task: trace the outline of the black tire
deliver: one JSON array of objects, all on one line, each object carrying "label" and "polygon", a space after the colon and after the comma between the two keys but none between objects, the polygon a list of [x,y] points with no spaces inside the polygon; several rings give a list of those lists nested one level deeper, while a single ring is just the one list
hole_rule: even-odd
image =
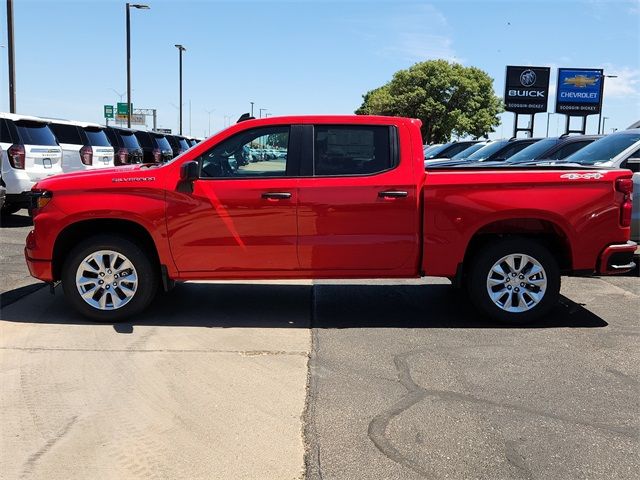
[{"label": "black tire", "polygon": [[[66,300],[79,312],[90,319],[101,322],[119,322],[141,313],[153,300],[157,293],[159,285],[159,269],[139,245],[130,239],[122,236],[105,234],[91,237],[85,240],[72,249],[64,263],[61,274],[62,285]],[[133,265],[137,273],[138,281],[138,286],[130,301],[120,308],[109,310],[101,310],[90,305],[83,299],[76,285],[76,273],[81,263],[88,256],[101,250],[110,250],[124,255]]]},{"label": "black tire", "polygon": [[[502,323],[515,324],[525,324],[538,320],[550,311],[558,303],[561,279],[559,268],[555,259],[546,247],[540,243],[526,238],[518,237],[509,237],[483,247],[476,255],[472,261],[467,279],[467,289],[472,303],[484,314]],[[547,283],[546,289],[538,303],[528,310],[520,312],[510,312],[493,302],[488,290],[488,276],[493,266],[501,259],[512,254],[524,254],[536,260],[544,270]],[[511,289],[507,295],[514,295]],[[513,281],[519,282],[520,280],[513,279]],[[521,283],[515,286],[520,287]]]}]

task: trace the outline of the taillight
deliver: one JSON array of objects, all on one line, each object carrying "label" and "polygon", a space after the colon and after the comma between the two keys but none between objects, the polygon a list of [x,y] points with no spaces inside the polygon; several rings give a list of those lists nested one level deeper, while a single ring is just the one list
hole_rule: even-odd
[{"label": "taillight", "polygon": [[160,149],[156,148],[153,150],[153,154],[154,160],[156,163],[161,163],[162,161],[162,153]]},{"label": "taillight", "polygon": [[633,190],[633,182],[632,178],[624,178],[620,179],[616,179],[616,190],[623,193],[624,194],[631,194]]},{"label": "taillight", "polygon": [[120,148],[118,151],[118,159],[119,163],[117,164],[122,165],[127,164],[129,159],[128,158],[129,153],[127,148]]},{"label": "taillight", "polygon": [[26,155],[25,150],[23,145],[19,145],[13,144],[7,151],[7,155],[10,163],[13,168],[18,169],[25,169],[25,159]]},{"label": "taillight", "polygon": [[632,206],[632,202],[633,180],[630,178],[616,179],[616,190],[624,194],[624,198],[620,210],[620,225],[623,227],[629,227],[631,224]]},{"label": "taillight", "polygon": [[80,156],[81,160],[84,165],[92,165],[93,161],[93,151],[91,146],[83,146],[80,150]]}]

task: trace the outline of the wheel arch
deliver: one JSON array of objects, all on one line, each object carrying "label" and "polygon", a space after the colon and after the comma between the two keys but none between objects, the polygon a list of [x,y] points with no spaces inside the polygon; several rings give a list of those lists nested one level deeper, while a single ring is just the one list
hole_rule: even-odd
[{"label": "wheel arch", "polygon": [[573,269],[572,251],[570,238],[566,231],[557,223],[548,219],[536,218],[513,218],[493,221],[482,226],[472,235],[467,245],[465,252],[463,265],[468,266],[473,257],[486,245],[498,239],[513,236],[522,236],[537,241],[546,247],[554,257],[562,273],[569,272]]},{"label": "wheel arch", "polygon": [[57,237],[53,248],[52,263],[53,278],[58,281],[61,277],[62,267],[68,255],[74,246],[79,242],[95,234],[112,234],[124,237],[132,240],[151,256],[151,261],[160,269],[160,259],[157,247],[149,231],[143,226],[135,221],[122,219],[86,219],[71,224],[65,227]]}]

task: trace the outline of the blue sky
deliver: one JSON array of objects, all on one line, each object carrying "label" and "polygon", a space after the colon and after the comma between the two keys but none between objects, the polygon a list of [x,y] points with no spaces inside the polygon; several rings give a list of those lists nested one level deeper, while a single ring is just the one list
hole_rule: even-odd
[{"label": "blue sky", "polygon": [[[640,117],[640,0],[524,1],[286,1],[207,1],[149,0],[150,10],[132,10],[132,82],[134,107],[158,109],[158,126],[176,130],[178,118],[178,53],[173,44],[180,43],[188,48],[184,55],[184,132],[201,137],[208,131],[208,110],[212,110],[212,132],[223,127],[225,114],[235,121],[240,114],[249,110],[249,102],[273,115],[316,113],[352,113],[360,104],[363,93],[388,81],[394,72],[426,59],[443,58],[482,68],[494,78],[496,93],[503,95],[505,64],[551,66],[553,86],[557,67],[594,67],[619,76],[605,83],[604,112],[607,128],[624,128]],[[126,87],[124,2],[107,0],[60,1],[14,0],[18,113],[102,122],[102,105],[116,103]],[[0,110],[8,111],[7,48],[0,48]],[[514,115],[505,114],[493,137],[510,136]],[[550,115],[550,135],[562,130],[564,116]],[[4,3],[0,6],[1,44],[6,47],[6,13]],[[536,115],[536,135],[545,135],[547,114]],[[588,132],[595,132],[597,121],[594,115],[588,121]]]}]

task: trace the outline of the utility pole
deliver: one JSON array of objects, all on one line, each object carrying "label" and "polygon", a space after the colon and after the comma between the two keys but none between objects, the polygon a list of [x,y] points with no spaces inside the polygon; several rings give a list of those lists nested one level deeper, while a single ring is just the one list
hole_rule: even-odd
[{"label": "utility pole", "polygon": [[10,113],[16,113],[16,103],[15,80],[15,55],[14,40],[13,17],[13,0],[7,0],[7,24],[8,46],[8,58],[9,92]]},{"label": "utility pole", "polygon": [[182,129],[182,106],[183,102],[182,100],[183,96],[182,79],[182,57],[183,51],[186,51],[186,48],[180,44],[176,44],[175,46],[179,51],[179,133],[181,136],[183,132]]}]

